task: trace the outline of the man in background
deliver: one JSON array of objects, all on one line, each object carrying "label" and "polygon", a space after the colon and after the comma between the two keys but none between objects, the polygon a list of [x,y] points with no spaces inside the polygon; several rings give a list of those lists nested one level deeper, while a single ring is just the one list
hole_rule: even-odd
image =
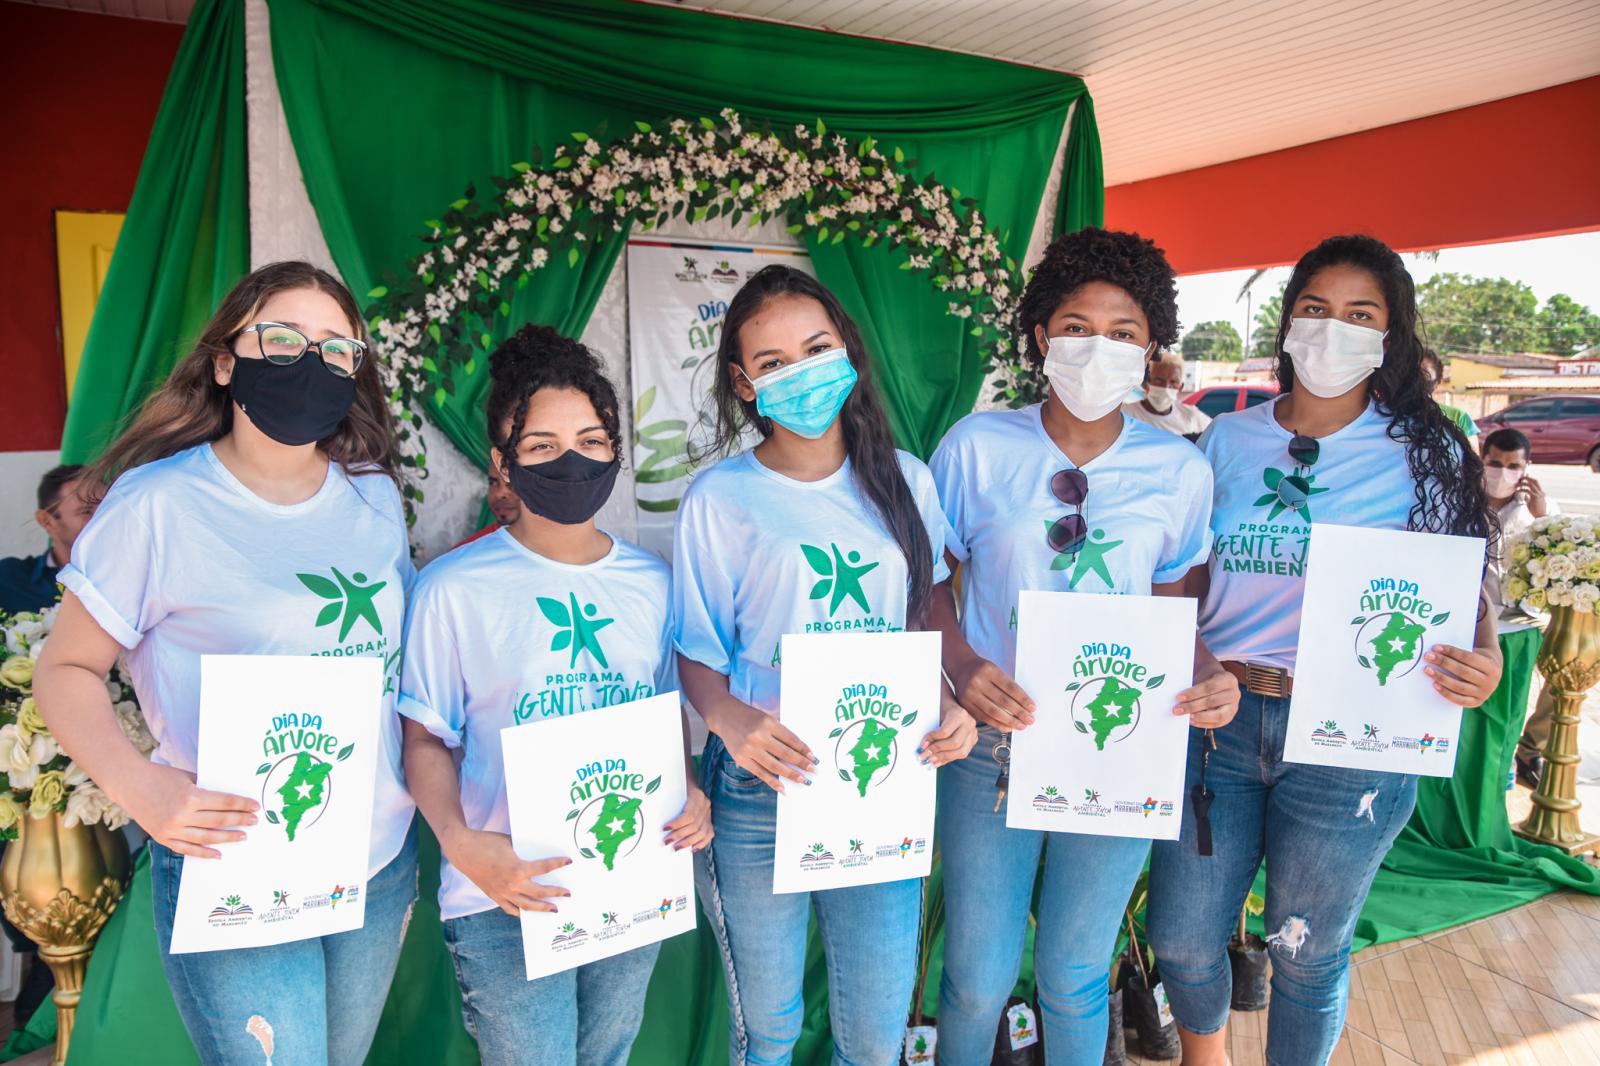
[{"label": "man in background", "polygon": [[58,571],[69,562],[72,544],[93,514],[93,507],[78,491],[82,467],[75,465],[62,465],[49,470],[38,484],[35,520],[48,536],[49,541],[45,551],[37,556],[0,558],[0,614],[41,610],[56,602],[58,595],[56,577]]},{"label": "man in background", "polygon": [[1180,355],[1168,349],[1161,349],[1147,361],[1143,385],[1145,396],[1141,400],[1124,404],[1123,411],[1132,417],[1193,440],[1210,423],[1210,418],[1196,406],[1181,402],[1184,383],[1184,361]]},{"label": "man in background", "polygon": [[[1430,396],[1434,393],[1442,381],[1443,373],[1443,363],[1438,354],[1431,349],[1425,349],[1422,358],[1422,371]],[[1473,419],[1464,410],[1448,404],[1438,403],[1440,410],[1461,429],[1471,443],[1478,435],[1478,429]]]}]

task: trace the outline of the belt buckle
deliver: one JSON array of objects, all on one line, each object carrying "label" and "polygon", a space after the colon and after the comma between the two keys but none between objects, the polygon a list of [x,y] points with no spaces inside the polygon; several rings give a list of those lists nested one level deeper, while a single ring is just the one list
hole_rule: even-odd
[{"label": "belt buckle", "polygon": [[1280,668],[1253,663],[1245,663],[1245,689],[1258,695],[1284,699],[1288,695],[1286,688],[1287,671]]}]

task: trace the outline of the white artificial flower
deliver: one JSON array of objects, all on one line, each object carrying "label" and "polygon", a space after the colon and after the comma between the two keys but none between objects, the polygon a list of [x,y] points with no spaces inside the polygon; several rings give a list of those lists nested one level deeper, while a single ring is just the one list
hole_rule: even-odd
[{"label": "white artificial flower", "polygon": [[92,826],[104,820],[106,813],[114,806],[107,795],[92,783],[85,783],[72,790],[68,795],[63,823],[68,828],[80,824]]}]

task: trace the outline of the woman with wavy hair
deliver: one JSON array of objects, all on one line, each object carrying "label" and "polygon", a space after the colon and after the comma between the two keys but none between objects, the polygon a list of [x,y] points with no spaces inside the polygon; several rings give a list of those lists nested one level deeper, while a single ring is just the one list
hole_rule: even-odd
[{"label": "woman with wavy hair", "polygon": [[[923,629],[933,589],[948,578],[942,558],[944,522],[931,476],[921,461],[896,449],[872,382],[869,358],[857,328],[831,292],[803,272],[775,264],[756,273],[732,299],[723,329],[715,391],[720,447],[732,451],[748,424],[760,442],[698,474],[678,509],[673,573],[675,638],[683,689],[711,730],[700,771],[716,835],[704,855],[700,899],[723,951],[730,996],[730,1062],[787,1064],[800,1033],[808,921],[813,908],[829,966],[829,1008],[837,1062],[884,1064],[898,1059],[915,972],[923,887],[916,878],[810,893],[773,893],[776,793],[808,784],[818,759],[779,719],[782,635],[809,632]],[[943,688],[942,721],[916,754],[925,768],[963,758],[976,737],[970,718]]]},{"label": "woman with wavy hair", "polygon": [[[1203,639],[1245,690],[1237,717],[1215,733],[1215,748],[1207,754],[1192,737],[1188,785],[1210,795],[1200,816],[1187,804],[1180,840],[1156,843],[1152,859],[1149,930],[1189,1066],[1225,1064],[1231,981],[1227,944],[1253,879],[1266,858],[1266,924],[1274,971],[1266,1053],[1269,1063],[1326,1064],[1340,1035],[1348,996],[1348,959],[1354,926],[1380,861],[1415,807],[1416,779],[1411,775],[1285,762],[1283,755],[1305,583],[1306,550],[1313,522],[1491,538],[1481,463],[1459,430],[1430,398],[1412,280],[1397,253],[1370,236],[1338,236],[1324,241],[1299,260],[1288,282],[1277,343],[1280,395],[1275,401],[1216,419],[1199,442],[1214,471],[1213,551],[1208,568],[1195,571],[1190,588],[1202,600],[1200,623]],[[1496,688],[1502,666],[1492,615],[1481,601],[1474,649],[1437,645],[1426,652],[1424,670],[1441,696],[1464,707],[1479,706]]]},{"label": "woman with wavy hair", "polygon": [[[257,268],[225,297],[196,344],[83,481],[86,492],[104,497],[59,577],[67,591],[34,681],[40,709],[63,748],[150,836],[155,920],[170,988],[200,1059],[209,1063],[256,1061],[264,1049],[277,1064],[360,1064],[371,1042],[394,970],[417,879],[413,807],[401,774],[400,726],[393,701],[405,597],[412,575],[388,405],[356,302],[337,278],[302,261]],[[259,821],[257,801],[196,787],[201,657],[208,654],[377,656],[386,666],[362,929],[274,946],[173,955],[168,952],[184,861],[213,859]],[[158,748],[148,761],[121,734],[102,678],[123,652]]]}]

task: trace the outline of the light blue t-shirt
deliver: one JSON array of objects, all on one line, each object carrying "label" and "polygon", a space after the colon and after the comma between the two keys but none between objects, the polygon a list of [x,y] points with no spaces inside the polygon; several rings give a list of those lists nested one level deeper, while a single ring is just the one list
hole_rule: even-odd
[{"label": "light blue t-shirt", "polygon": [[[653,554],[615,537],[608,555],[589,565],[565,564],[536,554],[503,529],[460,547],[431,563],[419,575],[408,610],[399,710],[459,753],[460,796],[465,821],[476,830],[510,833],[501,744],[502,728],[605,708],[677,688],[669,625],[670,578],[667,566]],[[494,908],[492,900],[445,859],[442,863],[439,901],[443,918],[454,918]]]},{"label": "light blue t-shirt", "polygon": [[[796,481],[766,467],[749,450],[698,474],[679,506],[675,540],[673,578],[675,645],[684,656],[728,676],[732,696],[771,714],[779,708],[780,639],[787,633],[896,631],[906,626],[907,570],[900,548],[856,483],[849,460],[830,476],[815,482]],[[928,467],[906,452],[897,452],[900,467],[920,511],[933,557],[934,584],[949,578],[941,551],[946,538],[944,518]]]},{"label": "light blue t-shirt", "polygon": [[1309,470],[1299,471],[1310,485],[1310,496],[1301,510],[1285,508],[1274,491],[1279,478],[1297,473],[1287,449],[1294,433],[1280,425],[1273,412],[1281,398],[1217,418],[1199,441],[1216,475],[1212,520],[1214,552],[1209,565],[1210,587],[1198,621],[1207,646],[1217,658],[1294,669],[1304,588],[1305,558],[1313,520],[1376,529],[1405,530],[1416,498],[1404,444],[1389,437],[1390,420],[1371,405],[1354,421],[1319,441],[1319,456]]},{"label": "light blue t-shirt", "polygon": [[952,426],[930,461],[949,524],[948,550],[962,563],[962,631],[975,651],[1011,675],[1015,672],[1016,614],[1022,589],[1149,595],[1153,584],[1173,583],[1206,560],[1210,549],[1211,472],[1200,451],[1184,438],[1124,415],[1121,433],[1108,449],[1082,467],[1089,488],[1081,510],[1091,533],[1076,557],[1056,553],[1046,538],[1050,525],[1073,510],[1054,496],[1049,483],[1057,472],[1074,466],[1043,428],[1040,404],[1021,409],[974,413]]}]

